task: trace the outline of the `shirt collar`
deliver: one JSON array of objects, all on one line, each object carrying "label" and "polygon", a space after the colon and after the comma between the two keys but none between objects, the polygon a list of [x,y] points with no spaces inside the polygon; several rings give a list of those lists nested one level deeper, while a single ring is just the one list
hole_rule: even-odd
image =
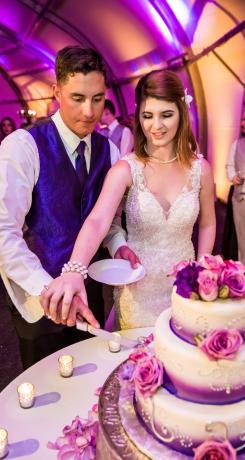
[{"label": "shirt collar", "polygon": [[81,140],[85,141],[86,144],[88,148],[88,151],[91,152],[91,134],[89,134],[83,138],[82,139],[78,136],[72,131],[70,130],[64,122],[60,114],[59,110],[51,117],[58,131],[67,152],[70,156],[74,154],[76,152],[77,148],[81,141]]},{"label": "shirt collar", "polygon": [[112,123],[108,125],[108,129],[111,131],[113,131],[119,123],[116,118]]}]

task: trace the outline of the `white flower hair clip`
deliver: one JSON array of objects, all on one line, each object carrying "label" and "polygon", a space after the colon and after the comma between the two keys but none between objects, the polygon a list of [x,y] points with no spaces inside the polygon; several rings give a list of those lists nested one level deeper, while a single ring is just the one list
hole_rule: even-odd
[{"label": "white flower hair clip", "polygon": [[185,102],[188,107],[189,109],[190,107],[190,105],[193,100],[193,97],[187,93],[187,88],[185,88],[184,92],[185,94],[181,99]]}]

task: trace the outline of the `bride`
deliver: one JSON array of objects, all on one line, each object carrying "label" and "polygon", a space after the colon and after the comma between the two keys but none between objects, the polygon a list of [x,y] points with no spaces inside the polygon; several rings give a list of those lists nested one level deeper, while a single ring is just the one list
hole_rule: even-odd
[{"label": "bride", "polygon": [[[215,236],[214,187],[210,164],[201,156],[196,154],[197,146],[190,125],[188,106],[188,97],[185,93],[180,79],[174,72],[167,70],[153,71],[140,79],[136,88],[135,141],[135,152],[122,159],[109,171],[98,201],[82,227],[76,241],[69,266],[65,266],[63,275],[55,279],[43,293],[41,301],[44,310],[54,321],[73,326],[75,322],[74,310],[71,314],[70,307],[73,296],[80,296],[86,309],[87,301],[84,279],[86,268],[108,231],[122,199],[126,192],[125,207],[128,237],[127,242],[128,250],[123,246],[117,252],[116,257],[129,258],[132,250],[146,270],[146,276],[138,282],[115,289],[115,302],[117,321],[117,328],[133,328],[153,325],[161,311],[170,306],[170,298],[172,287],[172,281],[168,274],[174,265],[182,259],[195,258],[194,250],[191,238],[194,224],[198,217],[199,231],[197,260],[205,253],[212,253]],[[73,261],[81,263],[76,268]]]}]

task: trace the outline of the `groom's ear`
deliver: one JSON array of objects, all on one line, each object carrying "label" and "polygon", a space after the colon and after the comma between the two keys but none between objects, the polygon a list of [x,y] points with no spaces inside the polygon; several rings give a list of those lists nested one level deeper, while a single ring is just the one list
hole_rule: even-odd
[{"label": "groom's ear", "polygon": [[53,84],[52,89],[53,87],[53,94],[56,100],[60,103],[60,98],[61,94],[60,89],[60,85],[58,83],[54,83],[56,84]]}]

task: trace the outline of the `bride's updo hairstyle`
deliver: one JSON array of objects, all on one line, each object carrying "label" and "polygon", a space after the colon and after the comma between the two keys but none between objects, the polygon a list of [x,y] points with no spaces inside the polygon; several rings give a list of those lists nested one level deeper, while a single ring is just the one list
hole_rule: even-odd
[{"label": "bride's updo hairstyle", "polygon": [[137,157],[146,162],[149,157],[144,148],[146,142],[146,138],[143,132],[140,122],[140,108],[143,101],[150,97],[175,103],[179,111],[180,119],[178,129],[175,138],[175,144],[176,154],[179,162],[184,166],[190,167],[192,159],[195,158],[195,153],[197,146],[190,124],[189,112],[188,107],[184,99],[185,95],[184,89],[180,78],[172,71],[164,69],[166,70],[161,70],[153,71],[141,78],[138,82],[135,92],[136,105],[135,118],[135,152]]}]

